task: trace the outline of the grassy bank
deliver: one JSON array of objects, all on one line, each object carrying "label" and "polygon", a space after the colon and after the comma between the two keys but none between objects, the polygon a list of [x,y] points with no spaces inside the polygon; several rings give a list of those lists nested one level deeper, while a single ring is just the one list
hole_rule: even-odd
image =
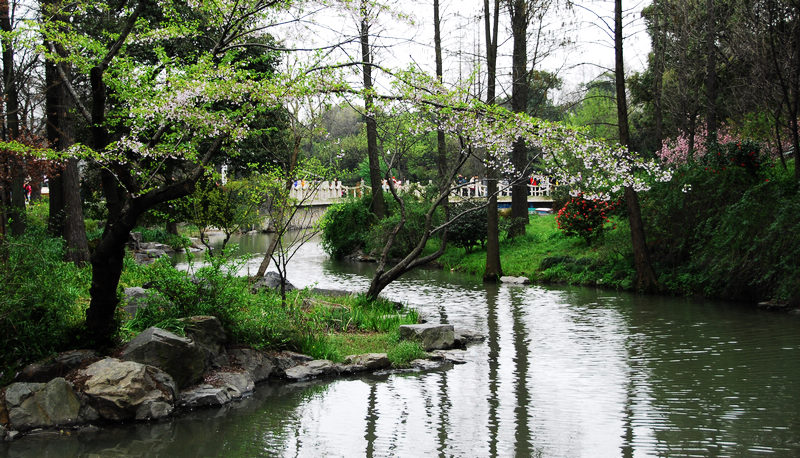
[{"label": "grassy bank", "polygon": [[[524,236],[513,239],[504,238],[500,243],[501,261],[504,275],[528,277],[536,282],[587,285],[600,285],[612,288],[629,289],[633,285],[634,275],[629,229],[626,221],[618,219],[617,228],[606,233],[590,246],[581,238],[567,237],[558,229],[553,215],[532,215]],[[480,248],[470,251],[450,245],[439,261],[445,268],[481,276],[485,269],[486,251]]]},{"label": "grassy bank", "polygon": [[[244,260],[224,257],[214,257],[210,264],[194,268],[191,275],[175,269],[165,257],[148,266],[137,265],[130,257],[126,258],[120,285],[120,298],[124,287],[148,285],[151,295],[148,306],[139,310],[132,320],[121,307],[116,311],[119,322],[118,342],[121,346],[147,327],[156,326],[184,335],[180,318],[196,315],[218,316],[234,345],[246,345],[265,350],[293,350],[340,363],[347,355],[374,352],[387,353],[393,364],[398,367],[425,355],[419,344],[400,341],[398,331],[400,324],[417,323],[417,313],[387,301],[370,302],[359,296],[320,296],[306,289],[290,292],[285,303],[275,291],[268,289],[252,292],[248,279],[232,275]],[[41,218],[44,213],[37,207],[32,209],[29,220],[31,228],[22,238],[7,237],[0,246],[0,328],[0,383],[6,384],[24,365],[61,351],[89,346],[84,320],[89,301],[90,269],[63,262],[64,240],[48,236]]]}]

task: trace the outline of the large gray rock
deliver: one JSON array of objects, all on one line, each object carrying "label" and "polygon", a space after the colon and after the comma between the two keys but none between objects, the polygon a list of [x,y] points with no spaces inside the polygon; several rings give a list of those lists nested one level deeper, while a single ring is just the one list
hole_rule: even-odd
[{"label": "large gray rock", "polygon": [[74,369],[99,359],[98,354],[92,350],[72,350],[57,355],[28,365],[19,373],[15,376],[15,381],[20,382],[36,382],[45,383],[57,377],[62,377]]},{"label": "large gray rock", "polygon": [[520,276],[516,277],[517,276],[503,276],[500,278],[500,282],[503,283],[522,285],[526,285],[531,283],[529,278]]},{"label": "large gray rock", "polygon": [[423,347],[426,351],[452,348],[454,344],[454,329],[452,325],[440,324],[417,324],[413,325],[400,325],[399,330],[401,340],[411,340],[420,342]]},{"label": "large gray rock", "polygon": [[59,377],[47,383],[28,383],[18,382],[11,385],[6,389],[6,406],[11,426],[18,430],[27,430],[32,428],[74,424],[80,421],[81,404],[70,383],[63,378]]},{"label": "large gray rock", "polygon": [[[279,290],[282,281],[281,277],[278,273],[273,271],[269,271],[264,274],[264,276],[257,281],[252,285],[252,290],[255,291],[262,289],[272,289]],[[290,282],[286,281],[285,286],[285,291],[292,291],[296,289]]]},{"label": "large gray rock", "polygon": [[109,420],[154,419],[165,417],[173,411],[177,390],[176,384],[169,374],[155,367],[132,361],[123,361],[113,358],[105,358],[77,372],[77,377],[82,393],[89,404],[101,418]]},{"label": "large gray rock", "polygon": [[166,372],[172,377],[179,388],[190,386],[200,381],[205,370],[206,355],[201,348],[194,344],[192,340],[178,336],[168,331],[155,327],[151,327],[142,332],[126,345],[120,352],[120,359],[129,361],[133,361],[157,367]]},{"label": "large gray rock", "polygon": [[256,384],[266,380],[273,375],[276,366],[275,359],[260,351],[249,348],[237,348],[228,350],[229,365],[240,366],[244,371],[248,372]]},{"label": "large gray rock", "polygon": [[209,384],[202,384],[191,388],[180,393],[179,402],[179,406],[185,408],[190,408],[216,406],[220,406],[231,401],[230,391],[224,387],[216,387]]},{"label": "large gray rock", "polygon": [[345,357],[344,364],[341,368],[343,373],[353,373],[379,370],[389,368],[391,365],[386,353],[370,353],[368,354],[352,355]]},{"label": "large gray rock", "polygon": [[233,399],[237,399],[252,394],[255,388],[255,384],[253,379],[248,372],[219,372],[214,375],[214,380],[211,384],[218,384],[227,390],[232,400]]},{"label": "large gray rock", "polygon": [[301,364],[285,370],[285,377],[291,381],[301,381],[319,377],[335,375],[340,373],[341,369],[339,365],[328,360],[315,360]]},{"label": "large gray rock", "polygon": [[227,341],[227,335],[219,319],[213,316],[194,316],[182,319],[185,324],[184,330],[187,337],[191,339],[202,351],[205,355],[205,362],[206,368],[219,366],[219,357],[224,351],[224,346]]},{"label": "large gray rock", "polygon": [[485,340],[485,336],[474,331],[465,329],[460,329],[456,328],[454,331],[454,346],[460,348],[465,348],[468,344],[473,343],[480,342]]},{"label": "large gray rock", "polygon": [[272,360],[274,364],[274,375],[277,377],[285,377],[285,371],[301,364],[307,363],[314,360],[312,357],[295,352],[285,351],[272,355]]}]

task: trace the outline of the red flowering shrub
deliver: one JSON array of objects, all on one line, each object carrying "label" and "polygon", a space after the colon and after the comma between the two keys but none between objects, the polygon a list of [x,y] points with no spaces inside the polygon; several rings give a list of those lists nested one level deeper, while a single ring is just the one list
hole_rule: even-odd
[{"label": "red flowering shrub", "polygon": [[[568,236],[575,236],[584,238],[588,246],[607,229],[607,223],[610,223],[609,216],[617,204],[597,199],[585,199],[580,195],[570,199],[558,213],[556,217],[558,228]],[[611,226],[612,230],[616,226]]]}]

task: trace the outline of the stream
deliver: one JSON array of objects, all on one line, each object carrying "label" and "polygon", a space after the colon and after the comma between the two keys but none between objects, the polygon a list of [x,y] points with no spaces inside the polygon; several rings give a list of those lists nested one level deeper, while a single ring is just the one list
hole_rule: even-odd
[{"label": "stream", "polygon": [[[165,421],[105,427],[97,432],[69,435],[36,435],[0,445],[0,456],[18,457],[111,456],[179,457],[210,456],[466,456],[614,457],[619,456],[800,456],[800,316],[759,311],[751,306],[698,299],[646,296],[577,287],[485,285],[477,279],[448,271],[418,269],[388,286],[383,295],[418,309],[428,319],[478,331],[488,338],[464,351],[468,363],[432,372],[365,376],[288,385],[260,384],[251,398],[221,408],[195,411]],[[288,279],[296,285],[365,292],[373,265],[330,261],[317,242],[304,245],[290,264]],[[263,235],[239,239],[241,251],[257,252],[267,245]],[[255,272],[261,259],[255,258],[243,267],[242,273]]]}]

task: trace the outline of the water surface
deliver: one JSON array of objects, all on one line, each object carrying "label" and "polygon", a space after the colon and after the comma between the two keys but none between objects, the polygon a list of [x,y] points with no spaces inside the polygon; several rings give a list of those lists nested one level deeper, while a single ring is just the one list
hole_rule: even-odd
[{"label": "water surface", "polygon": [[[97,433],[66,437],[29,437],[0,447],[0,455],[17,456],[539,456],[551,457],[800,455],[800,317],[763,312],[735,304],[677,298],[647,297],[583,288],[547,288],[536,286],[486,286],[470,277],[436,270],[419,270],[390,285],[384,295],[417,308],[428,318],[483,332],[488,340],[465,350],[467,364],[429,373],[374,376],[291,385],[262,385],[250,399],[219,409],[197,411],[163,422],[112,427]],[[303,247],[287,276],[296,285],[364,291],[368,285],[371,265],[332,262],[315,242]],[[249,250],[258,251],[266,242],[249,238]],[[242,269],[254,272],[261,259],[256,259]]]}]

